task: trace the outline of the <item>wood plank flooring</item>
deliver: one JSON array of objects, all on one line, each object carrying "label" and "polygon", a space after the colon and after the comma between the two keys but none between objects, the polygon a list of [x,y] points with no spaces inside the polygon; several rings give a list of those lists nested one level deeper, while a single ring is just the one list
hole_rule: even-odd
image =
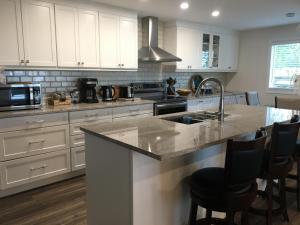
[{"label": "wood plank flooring", "polygon": [[[86,218],[86,200],[85,177],[80,177],[58,183],[30,191],[9,197],[0,199],[0,225],[87,225]],[[296,209],[295,194],[288,194],[288,211],[290,219],[290,223],[282,222],[281,217],[275,217],[273,221],[273,225],[300,225],[300,214]],[[265,219],[257,216],[250,215],[250,225],[265,225]]]}]

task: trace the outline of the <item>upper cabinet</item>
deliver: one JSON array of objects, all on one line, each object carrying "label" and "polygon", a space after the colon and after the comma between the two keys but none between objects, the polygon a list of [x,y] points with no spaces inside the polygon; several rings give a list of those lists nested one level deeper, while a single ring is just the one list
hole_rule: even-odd
[{"label": "upper cabinet", "polygon": [[239,46],[239,38],[238,34],[223,34],[222,37],[222,41],[220,45],[220,64],[221,68],[225,71],[237,71],[238,67]]},{"label": "upper cabinet", "polygon": [[22,14],[23,28],[24,42],[25,58],[25,62],[27,66],[57,66],[56,55],[55,27],[54,18],[54,8],[53,4],[38,1],[28,0],[24,0],[22,3]]},{"label": "upper cabinet", "polygon": [[1,31],[0,44],[0,65],[23,66],[46,66],[51,67],[57,65],[56,58],[55,32],[54,15],[54,8],[53,4],[38,1],[28,0],[23,0],[21,5],[19,0],[1,0],[0,5],[0,27]]},{"label": "upper cabinet", "polygon": [[99,35],[98,16],[98,12],[94,11],[90,11],[82,10],[70,7],[56,5],[56,32],[57,38],[58,60],[58,66],[65,67],[87,67],[91,68],[100,66],[99,51]]},{"label": "upper cabinet", "polygon": [[137,18],[132,18],[119,16],[111,14],[106,14],[100,13],[99,21],[100,33],[100,62],[101,68],[116,69],[138,69],[138,41]]},{"label": "upper cabinet", "polygon": [[21,13],[20,2],[17,0],[0,0],[0,28],[1,32],[0,39],[0,65],[5,65],[18,66],[22,64],[20,60],[24,60],[24,54],[23,41],[22,28]]},{"label": "upper cabinet", "polygon": [[239,42],[239,36],[237,32],[232,31],[214,27],[197,25],[193,24],[192,25],[185,23],[184,24],[178,23],[167,24],[164,35],[165,37],[164,48],[177,56],[183,60],[176,63],[177,70],[190,70],[204,72],[232,72],[237,70]]}]

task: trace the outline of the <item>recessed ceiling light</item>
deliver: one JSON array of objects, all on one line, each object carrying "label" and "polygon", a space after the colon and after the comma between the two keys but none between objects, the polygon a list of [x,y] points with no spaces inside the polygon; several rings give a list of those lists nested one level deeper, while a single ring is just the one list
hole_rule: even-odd
[{"label": "recessed ceiling light", "polygon": [[286,15],[286,17],[290,18],[295,17],[296,13],[291,12],[289,13],[284,14]]},{"label": "recessed ceiling light", "polygon": [[220,15],[220,11],[216,10],[215,10],[210,14],[214,17],[218,17]]},{"label": "recessed ceiling light", "polygon": [[189,8],[189,3],[187,2],[183,2],[180,4],[180,8],[183,10],[185,10]]}]

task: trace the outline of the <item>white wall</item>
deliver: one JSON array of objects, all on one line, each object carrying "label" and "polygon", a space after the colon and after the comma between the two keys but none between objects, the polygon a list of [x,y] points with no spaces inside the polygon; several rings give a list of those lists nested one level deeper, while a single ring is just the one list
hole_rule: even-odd
[{"label": "white wall", "polygon": [[296,30],[297,24],[282,26],[277,27],[253,30],[245,31],[241,32],[240,39],[239,70],[238,68],[239,72],[235,74],[227,76],[227,83],[226,90],[242,91],[257,90],[260,96],[262,104],[269,105],[274,105],[274,97],[281,95],[277,93],[268,93],[267,88],[268,84],[269,68],[269,58],[270,46],[273,41],[284,40],[300,39],[300,32]]}]

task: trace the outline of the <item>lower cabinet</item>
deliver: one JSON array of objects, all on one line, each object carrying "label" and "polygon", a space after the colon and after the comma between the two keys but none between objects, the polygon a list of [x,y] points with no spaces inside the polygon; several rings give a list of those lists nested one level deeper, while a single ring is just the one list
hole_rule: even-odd
[{"label": "lower cabinet", "polygon": [[5,189],[14,187],[47,178],[66,173],[71,171],[70,168],[70,152],[69,148],[64,150],[58,151],[39,155],[12,160],[0,163],[1,178],[2,182],[1,189]]},{"label": "lower cabinet", "polygon": [[71,147],[71,151],[72,171],[74,171],[85,168],[85,147],[83,144],[83,146],[72,148]]}]

